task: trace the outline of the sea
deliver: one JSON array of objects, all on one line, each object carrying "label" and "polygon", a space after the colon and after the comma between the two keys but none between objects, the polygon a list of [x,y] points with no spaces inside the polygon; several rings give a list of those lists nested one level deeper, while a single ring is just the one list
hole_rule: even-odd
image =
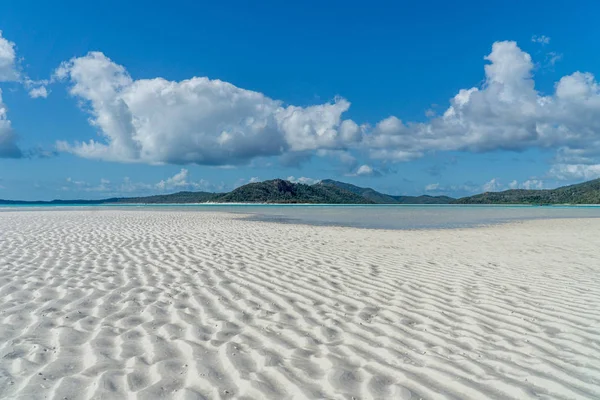
[{"label": "sea", "polygon": [[586,218],[600,218],[600,206],[524,206],[482,205],[298,205],[248,204],[191,204],[131,205],[65,205],[0,205],[0,212],[7,212],[23,210],[85,210],[93,212],[103,209],[144,210],[169,210],[191,212],[219,212],[240,214],[249,220],[268,221],[282,223],[353,227],[371,229],[438,229],[465,228],[520,221],[542,219]]}]

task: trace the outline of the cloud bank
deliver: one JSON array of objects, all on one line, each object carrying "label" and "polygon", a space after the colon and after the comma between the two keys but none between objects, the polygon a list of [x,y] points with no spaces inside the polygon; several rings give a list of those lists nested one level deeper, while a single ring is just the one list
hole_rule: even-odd
[{"label": "cloud bank", "polygon": [[17,81],[19,78],[19,74],[16,67],[16,60],[15,43],[7,40],[3,36],[0,30],[0,82],[4,82]]},{"label": "cloud bank", "polygon": [[307,107],[287,106],[260,93],[239,88],[229,83],[204,77],[175,82],[160,78],[135,80],[130,77],[124,67],[113,62],[102,53],[94,52],[65,63],[56,71],[56,77],[69,80],[71,84],[70,93],[85,102],[93,124],[103,136],[103,140],[71,144],[60,142],[58,146],[60,150],[74,153],[82,157],[127,162],[221,165],[240,164],[256,157],[280,155],[284,153],[343,147],[360,138],[358,126],[351,121],[343,121],[341,116],[351,104],[341,97],[330,103]]},{"label": "cloud bank", "polygon": [[[18,158],[23,155],[16,143],[16,138],[11,126],[11,122],[8,118],[8,110],[2,99],[2,91],[0,88],[0,158]],[[19,80],[19,75],[16,66],[16,61],[15,44],[9,41],[2,36],[2,31],[0,31],[0,82],[9,82]]]},{"label": "cloud bank", "polygon": [[2,99],[2,91],[0,88],[0,158],[19,158],[23,155],[16,143],[16,138],[11,126],[11,122],[8,118],[7,113],[7,108]]},{"label": "cloud bank", "polygon": [[196,190],[213,191],[221,190],[223,186],[215,185],[203,179],[196,181],[190,179],[190,172],[183,167],[179,172],[172,176],[155,183],[140,182],[136,182],[125,176],[121,182],[113,182],[107,179],[102,178],[99,183],[93,183],[68,177],[65,184],[61,187],[63,191],[96,192],[101,192],[110,195],[120,195],[124,193],[130,195],[146,195],[157,192],[190,191]]},{"label": "cloud bank", "polygon": [[[305,106],[290,105],[259,92],[244,89],[227,82],[200,77],[179,81],[170,81],[163,78],[133,79],[124,67],[98,51],[66,61],[56,70],[52,80],[34,81],[19,72],[15,44],[4,38],[0,31],[0,82],[19,82],[27,88],[32,99],[48,97],[47,83],[59,80],[68,81],[69,93],[79,100],[101,138],[80,142],[57,141],[57,149],[83,157],[110,161],[158,164],[194,164],[224,166],[244,164],[257,157],[280,156],[282,163],[306,161],[316,154],[341,154],[354,159],[354,175],[370,176],[378,173],[373,163],[405,162],[444,151],[483,152],[499,150],[520,151],[532,148],[556,150],[555,160],[546,177],[561,180],[593,179],[600,176],[600,86],[592,73],[576,71],[557,80],[552,93],[544,94],[535,89],[533,58],[511,41],[495,42],[485,59],[483,84],[459,90],[443,113],[428,112],[426,122],[406,122],[393,115],[374,124],[356,122],[344,117],[351,103],[340,96],[327,103]],[[0,157],[24,157],[24,152],[20,150],[0,90]],[[533,42],[549,44],[549,37],[535,36]],[[362,158],[363,163],[358,164],[356,157]]]},{"label": "cloud bank", "polygon": [[[242,164],[256,157],[305,155],[325,150],[350,150],[366,155],[369,159],[396,162],[410,161],[431,153],[446,151],[484,152],[498,150],[521,151],[530,148],[556,149],[563,165],[593,164],[600,155],[600,88],[592,73],[578,72],[563,77],[557,82],[553,93],[545,95],[536,91],[533,76],[534,64],[530,56],[511,41],[494,43],[490,54],[485,57],[485,80],[481,86],[462,89],[450,100],[450,105],[442,115],[430,117],[425,123],[404,122],[393,115],[371,126],[343,118],[351,103],[342,97],[328,103],[302,107],[284,104],[261,93],[240,88],[226,82],[199,77],[177,82],[159,78],[134,80],[123,67],[97,51],[63,63],[54,75],[69,82],[69,92],[84,103],[92,123],[100,132],[102,139],[74,143],[58,142],[59,150],[73,153],[82,157],[124,162],[220,165]],[[542,44],[546,38],[537,37]]]}]

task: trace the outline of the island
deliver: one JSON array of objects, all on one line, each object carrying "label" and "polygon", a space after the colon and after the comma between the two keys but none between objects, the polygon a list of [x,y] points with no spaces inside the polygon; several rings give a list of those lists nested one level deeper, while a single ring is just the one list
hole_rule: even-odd
[{"label": "island", "polygon": [[513,189],[500,192],[487,192],[457,199],[451,197],[423,195],[417,196],[404,196],[384,194],[371,188],[360,187],[348,183],[327,179],[311,185],[296,183],[281,179],[275,179],[243,185],[227,193],[198,192],[184,191],[175,193],[138,197],[116,197],[97,200],[87,200],[83,199],[40,201],[0,200],[0,205],[71,205],[168,204],[227,203],[305,204],[412,204],[416,205],[469,204],[522,204],[527,205],[600,204],[600,179],[554,189],[536,190]]}]

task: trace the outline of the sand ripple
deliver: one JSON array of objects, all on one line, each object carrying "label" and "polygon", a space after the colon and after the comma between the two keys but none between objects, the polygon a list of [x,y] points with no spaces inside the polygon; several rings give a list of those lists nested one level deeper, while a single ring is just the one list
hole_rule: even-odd
[{"label": "sand ripple", "polygon": [[398,232],[251,222],[225,214],[142,210],[0,212],[0,397],[20,399],[162,399],[320,399],[600,399],[600,230],[595,220],[541,221],[478,229]]}]

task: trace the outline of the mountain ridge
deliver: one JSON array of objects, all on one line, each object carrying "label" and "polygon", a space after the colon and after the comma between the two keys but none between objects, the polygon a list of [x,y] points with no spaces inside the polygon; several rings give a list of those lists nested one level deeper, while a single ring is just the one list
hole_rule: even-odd
[{"label": "mountain ridge", "polygon": [[488,192],[456,199],[446,196],[400,196],[385,194],[372,189],[330,179],[326,179],[312,185],[294,183],[280,178],[266,181],[246,184],[226,193],[197,192],[183,191],[175,193],[136,197],[114,197],[96,200],[87,200],[83,199],[40,201],[0,200],[0,205],[54,205],[153,204],[228,203],[260,203],[285,204],[289,203],[306,204],[524,204],[537,205],[570,204],[600,204],[600,179],[552,189],[533,190],[515,189],[499,192]]},{"label": "mountain ridge", "polygon": [[415,196],[404,196],[390,195],[379,192],[371,188],[366,188],[347,183],[328,179],[318,182],[323,185],[333,185],[360,195],[372,201],[377,204],[449,204],[456,199],[446,196],[431,196],[427,195]]},{"label": "mountain ridge", "polygon": [[600,204],[600,179],[596,179],[580,183],[561,187],[554,189],[541,189],[537,190],[513,189],[500,192],[487,192],[467,197],[460,198],[455,201],[456,204],[528,204],[547,205],[570,204]]}]

